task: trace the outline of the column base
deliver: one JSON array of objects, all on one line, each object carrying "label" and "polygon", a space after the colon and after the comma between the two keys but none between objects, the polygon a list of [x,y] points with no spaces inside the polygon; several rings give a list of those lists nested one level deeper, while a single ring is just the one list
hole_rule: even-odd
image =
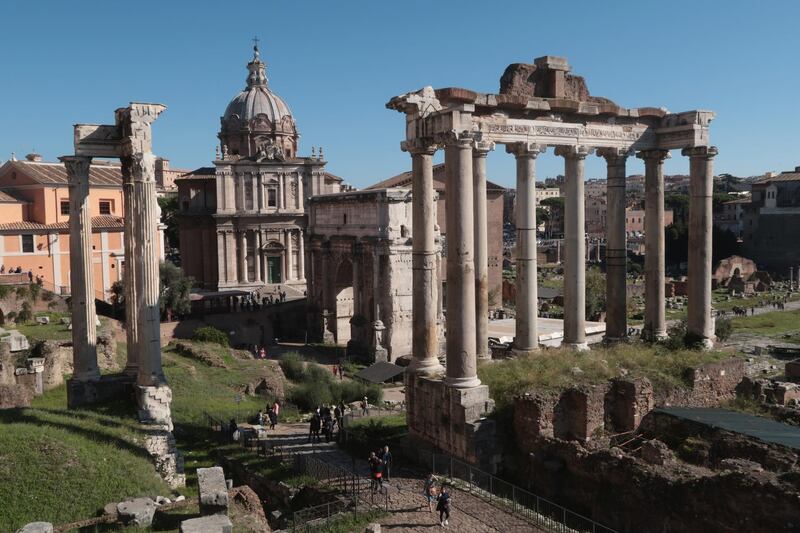
[{"label": "column base", "polygon": [[157,386],[146,386],[136,385],[136,394],[137,404],[139,408],[138,415],[140,422],[151,425],[164,427],[168,431],[172,431],[173,427],[170,406],[172,398],[171,388],[165,385]]},{"label": "column base", "polygon": [[699,340],[697,344],[700,349],[705,350],[713,350],[714,348],[714,340],[707,338],[703,338]]},{"label": "column base", "polygon": [[444,366],[439,361],[436,357],[430,357],[423,359],[414,358],[408,367],[409,371],[415,374],[432,377],[443,374],[445,370]]},{"label": "column base", "polygon": [[603,344],[614,344],[627,343],[631,340],[628,336],[616,337],[608,336],[603,337]]},{"label": "column base", "polygon": [[481,382],[477,376],[469,377],[459,377],[461,378],[447,377],[447,375],[444,379],[444,383],[449,387],[463,389],[471,388],[480,386]]},{"label": "column base", "polygon": [[70,409],[86,407],[96,404],[106,403],[114,399],[125,397],[130,393],[134,380],[129,376],[122,374],[116,374],[99,377],[95,380],[82,380],[74,378],[68,379],[66,384],[67,390],[67,404]]},{"label": "column base", "polygon": [[589,351],[590,349],[588,343],[584,342],[564,342],[562,345],[567,348],[575,351],[582,352]]},{"label": "column base", "polygon": [[512,347],[512,352],[515,357],[527,357],[539,354],[541,348],[537,347],[522,348]]}]

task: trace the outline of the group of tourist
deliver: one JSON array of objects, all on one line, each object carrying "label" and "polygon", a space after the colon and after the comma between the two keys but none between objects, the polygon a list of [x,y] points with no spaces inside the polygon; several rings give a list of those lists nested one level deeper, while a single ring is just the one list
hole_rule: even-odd
[{"label": "group of tourist", "polygon": [[387,445],[375,452],[370,452],[368,460],[372,481],[371,486],[373,492],[382,491],[384,482],[388,483],[392,464],[392,456]]},{"label": "group of tourist", "polygon": [[[6,272],[5,265],[0,265],[0,274],[22,274],[23,270],[21,266],[17,266],[16,268],[11,268]],[[44,282],[44,278],[40,275],[35,275],[35,283],[40,286],[42,286]],[[32,271],[28,269],[27,274],[29,283],[34,283],[34,275]]]},{"label": "group of tourist", "polygon": [[337,427],[341,430],[342,419],[345,409],[345,403],[341,402],[332,409],[329,405],[325,404],[317,407],[311,419],[309,433],[308,442],[321,442],[320,432],[324,435],[326,442],[330,442]]},{"label": "group of tourist", "polygon": [[445,526],[449,525],[449,521],[451,504],[451,496],[446,485],[441,484],[440,488],[437,488],[438,480],[433,473],[430,473],[423,482],[423,495],[428,506],[430,513],[434,512],[433,504],[436,502],[436,509],[439,513],[439,518],[440,526]]},{"label": "group of tourist", "polygon": [[[251,420],[253,424],[262,428],[268,424],[270,430],[274,430],[278,423],[281,408],[281,404],[279,400],[275,400],[273,404],[266,407],[266,414],[263,410],[259,410],[257,414]],[[238,441],[240,435],[238,426],[235,418],[231,418],[228,425],[228,437],[231,442]]]}]

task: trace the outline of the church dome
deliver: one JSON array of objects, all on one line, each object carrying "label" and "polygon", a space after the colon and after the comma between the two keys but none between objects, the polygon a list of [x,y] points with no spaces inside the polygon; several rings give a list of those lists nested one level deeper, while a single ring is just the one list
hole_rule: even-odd
[{"label": "church dome", "polygon": [[248,70],[247,87],[232,99],[221,118],[221,130],[219,136],[223,144],[223,152],[228,151],[233,155],[248,158],[256,157],[258,153],[263,153],[263,147],[267,145],[272,152],[277,146],[285,157],[291,158],[295,156],[298,136],[294,120],[286,102],[269,89],[266,73],[266,64],[261,61],[258,46],[254,46],[254,58],[247,65]]}]

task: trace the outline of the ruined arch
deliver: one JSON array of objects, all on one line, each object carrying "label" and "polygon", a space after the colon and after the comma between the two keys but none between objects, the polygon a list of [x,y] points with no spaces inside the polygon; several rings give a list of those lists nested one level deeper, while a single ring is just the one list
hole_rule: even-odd
[{"label": "ruined arch", "polygon": [[343,258],[337,265],[334,281],[336,328],[335,336],[337,344],[346,344],[351,338],[351,326],[350,322],[354,314],[355,305],[354,298],[353,275],[353,262],[348,258]]}]

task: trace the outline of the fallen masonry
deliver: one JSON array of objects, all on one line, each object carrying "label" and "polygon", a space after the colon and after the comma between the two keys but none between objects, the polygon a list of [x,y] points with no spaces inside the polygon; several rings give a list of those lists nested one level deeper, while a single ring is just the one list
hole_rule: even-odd
[{"label": "fallen masonry", "polygon": [[180,533],[233,533],[233,526],[231,520],[225,515],[214,514],[212,515],[186,520],[181,523],[180,528]]}]

